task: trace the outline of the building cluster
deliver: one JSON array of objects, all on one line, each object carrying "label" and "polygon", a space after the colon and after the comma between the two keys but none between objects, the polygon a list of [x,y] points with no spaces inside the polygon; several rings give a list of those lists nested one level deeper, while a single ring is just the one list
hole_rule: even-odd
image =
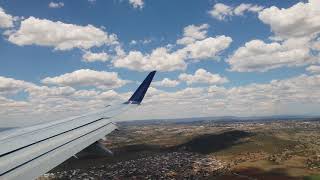
[{"label": "building cluster", "polygon": [[206,156],[188,152],[170,152],[147,156],[143,158],[136,159],[107,164],[97,167],[92,167],[86,170],[78,169],[44,174],[42,178],[45,179],[85,179],[89,180],[94,179],[194,179],[208,177],[215,174],[219,171],[224,169],[225,167],[223,163],[213,157]]},{"label": "building cluster", "polygon": [[308,168],[309,167],[311,169],[320,169],[320,155],[315,155],[313,156],[309,158],[308,158],[306,162]]}]

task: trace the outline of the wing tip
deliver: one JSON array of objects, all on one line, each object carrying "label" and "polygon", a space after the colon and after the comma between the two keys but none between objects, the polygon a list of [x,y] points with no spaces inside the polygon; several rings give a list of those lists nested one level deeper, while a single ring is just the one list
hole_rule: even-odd
[{"label": "wing tip", "polygon": [[127,102],[124,103],[126,104],[141,104],[142,101],[152,81],[154,76],[156,73],[156,71],[151,71],[146,77],[144,80],[136,90],[134,93]]}]

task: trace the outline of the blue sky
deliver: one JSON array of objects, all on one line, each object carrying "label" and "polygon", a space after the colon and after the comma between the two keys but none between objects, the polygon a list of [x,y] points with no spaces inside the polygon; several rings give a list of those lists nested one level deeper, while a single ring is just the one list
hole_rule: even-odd
[{"label": "blue sky", "polygon": [[[164,110],[153,116],[157,118],[181,117],[173,111],[186,109],[183,105],[176,110],[165,111],[168,101],[161,105],[159,98],[164,97],[171,103],[187,99],[199,109],[183,116],[246,115],[270,115],[276,112],[282,114],[317,114],[312,109],[317,109],[319,102],[311,102],[307,95],[317,87],[319,51],[320,13],[317,0],[303,1],[280,1],[276,0],[264,1],[227,1],[197,0],[183,1],[163,0],[159,1],[149,0],[112,0],[46,1],[16,1],[0,0],[0,60],[0,95],[3,99],[1,118],[17,120],[29,110],[31,119],[37,118],[42,110],[49,114],[58,112],[65,116],[70,115],[62,110],[69,108],[77,112],[83,103],[91,101],[90,108],[105,102],[99,99],[102,93],[114,95],[118,98],[107,97],[105,100],[125,99],[150,70],[154,69],[159,71],[144,109],[134,117],[138,119],[154,118],[143,114],[152,110],[151,104],[159,102],[159,108]],[[238,109],[260,98],[263,103],[252,113],[247,109]],[[287,84],[295,84],[299,82],[310,82],[310,87],[302,92],[300,86],[291,87]],[[298,92],[299,98],[292,96],[278,100],[282,93],[288,94],[288,89]],[[94,97],[83,99],[76,96],[79,91],[95,93]],[[219,88],[223,96],[208,95],[209,88]],[[217,106],[216,97],[221,104],[217,110],[221,108],[225,110],[222,114],[210,110]],[[69,102],[68,107],[62,107],[54,103],[54,99]],[[248,100],[237,107],[231,105],[238,98]],[[87,60],[83,59],[86,53],[90,55],[101,55],[106,56]],[[193,40],[183,45],[177,41],[186,37]],[[311,108],[295,111],[303,103],[308,104]],[[60,88],[60,93],[48,96],[48,91],[55,91]],[[45,104],[39,109],[33,110],[34,104]],[[62,91],[69,88],[72,93],[66,96]],[[191,98],[185,95],[184,91],[196,94]],[[264,86],[265,93],[261,94],[260,86]],[[119,54],[116,49],[120,49],[125,54]],[[111,78],[113,83],[103,83]],[[70,47],[61,47],[66,42]],[[160,50],[157,55],[152,55],[156,50]],[[230,98],[230,93],[239,93]],[[244,90],[248,91],[248,95],[242,94]],[[276,106],[274,102],[283,102]],[[292,109],[286,107],[291,103]],[[181,98],[173,99],[180,94]],[[276,85],[270,81],[278,81]],[[187,33],[188,26],[191,33]],[[50,109],[56,109],[50,113]],[[168,78],[166,82],[161,81]]]}]

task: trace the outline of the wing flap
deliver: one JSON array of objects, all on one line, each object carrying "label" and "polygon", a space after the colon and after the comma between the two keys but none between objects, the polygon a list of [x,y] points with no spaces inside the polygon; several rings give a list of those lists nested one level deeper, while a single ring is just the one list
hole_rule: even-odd
[{"label": "wing flap", "polygon": [[0,141],[0,147],[2,147],[0,150],[0,157],[1,157],[11,152],[44,140],[53,136],[56,136],[83,126],[89,125],[95,122],[102,117],[106,118],[115,116],[116,114],[121,112],[125,110],[128,106],[121,104],[110,107],[106,109],[99,110],[92,113],[77,117],[78,118],[69,119],[66,121],[59,121],[59,123],[52,123],[46,126],[40,125],[37,129],[31,130],[27,128],[29,130],[19,130],[19,133],[9,135],[5,138]]},{"label": "wing flap", "polygon": [[97,129],[111,123],[109,119],[100,119],[94,123],[71,131],[55,136],[31,145],[13,152],[4,156],[0,158],[0,175],[4,174],[11,169],[15,169],[14,168],[39,156],[68,142],[72,141],[77,138]]},{"label": "wing flap", "polygon": [[85,135],[81,136],[74,140],[66,143],[44,154],[39,156],[36,158],[31,160],[26,163],[21,165],[10,171],[1,176],[5,179],[33,179],[42,174],[50,170],[54,167],[60,164],[70,157],[71,157],[75,154],[88,146],[94,142],[102,138],[107,134],[113,131],[117,127],[113,124],[108,124],[102,127]]}]

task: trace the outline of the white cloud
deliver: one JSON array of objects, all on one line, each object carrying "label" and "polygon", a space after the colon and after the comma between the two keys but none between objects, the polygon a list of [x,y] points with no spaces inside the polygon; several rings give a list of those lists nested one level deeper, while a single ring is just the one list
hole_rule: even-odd
[{"label": "white cloud", "polygon": [[69,50],[75,48],[80,48],[87,49],[96,46],[108,45],[117,44],[117,38],[115,34],[108,35],[108,33],[103,31],[102,30],[91,25],[83,26],[68,24],[58,21],[56,22],[44,19],[39,19],[34,17],[30,17],[22,21],[20,27],[17,31],[10,34],[8,38],[9,41],[20,46],[27,45],[51,46],[58,50]]},{"label": "white cloud", "polygon": [[316,59],[311,55],[309,47],[308,49],[307,41],[303,39],[291,39],[281,43],[275,42],[268,44],[260,40],[253,40],[245,44],[245,46],[239,48],[231,55],[227,61],[230,65],[232,71],[245,72],[259,71],[262,72],[277,68],[282,67],[303,66],[302,65],[314,63]]},{"label": "white cloud", "polygon": [[89,3],[95,3],[97,1],[95,0],[88,0]]},{"label": "white cloud", "polygon": [[[115,48],[116,55],[112,61],[114,67],[122,68],[126,68],[131,70],[142,71],[149,71],[153,70],[164,71],[168,71],[185,70],[189,61],[212,60],[219,60],[219,56],[221,52],[229,47],[232,41],[231,38],[223,35],[214,37],[207,37],[207,30],[209,26],[207,24],[203,24],[198,26],[190,25],[184,28],[184,33],[182,39],[177,40],[177,43],[183,44],[184,46],[178,48],[173,45],[169,44],[164,47],[159,47],[152,50],[151,53],[144,53],[140,51],[135,50],[129,51],[127,54],[120,45]],[[131,45],[137,43],[137,41],[132,41]],[[188,40],[183,39],[188,37]]]},{"label": "white cloud", "polygon": [[150,70],[166,71],[183,70],[186,68],[186,64],[184,61],[185,55],[184,53],[176,52],[169,52],[167,48],[161,47],[153,50],[151,54],[144,54],[139,51],[131,51],[123,57],[119,57],[113,61],[114,66],[117,67],[121,67],[133,70],[140,71],[152,71]]},{"label": "white cloud", "polygon": [[[296,77],[280,80],[274,80],[268,83],[260,84],[255,83],[237,87],[226,88],[217,86],[213,86],[200,88],[188,88],[173,92],[167,92],[152,88],[149,89],[142,105],[136,109],[132,110],[126,115],[124,114],[118,118],[123,120],[128,119],[176,118],[180,117],[194,117],[195,113],[198,117],[205,116],[222,116],[226,115],[243,116],[258,116],[280,114],[318,114],[320,90],[320,75],[301,75]],[[121,100],[121,102],[127,99],[133,93],[126,93],[120,94],[112,90],[102,92],[94,90],[77,90],[70,87],[54,87],[38,86],[32,83],[8,78],[5,82],[13,82],[13,84],[2,85],[0,91],[0,115],[1,119],[6,119],[8,123],[23,125],[29,122],[30,123],[32,119],[36,119],[40,122],[61,118],[93,110],[98,107],[102,107],[111,103],[110,101]],[[20,101],[11,99],[7,97],[1,96],[9,89],[16,89],[29,93],[28,98]],[[1,121],[1,127],[4,127],[4,121]],[[0,79],[5,79],[5,77],[1,77]],[[157,111],[152,110],[157,109]]]},{"label": "white cloud", "polygon": [[73,94],[74,97],[81,98],[90,98],[95,97],[99,95],[99,92],[95,90],[77,90],[79,91],[75,91]]},{"label": "white cloud", "polygon": [[209,27],[209,25],[207,24],[203,24],[199,26],[193,25],[188,25],[188,26],[184,28],[183,38],[177,40],[177,44],[187,45],[193,43],[197,40],[201,40],[207,37],[207,30]]},{"label": "white cloud", "polygon": [[[227,88],[214,86],[201,88],[188,88],[175,92],[170,92],[158,91],[149,96],[145,100],[143,104],[135,112],[130,114],[127,118],[132,119],[173,118],[192,117],[196,114],[198,117],[211,116],[223,116],[227,115],[242,116],[258,116],[280,114],[296,115],[299,114],[318,114],[319,105],[320,85],[320,75],[314,76],[301,75],[296,77],[282,80],[274,80],[269,83],[261,84],[251,84],[237,87]],[[157,111],[152,111],[157,108]]]},{"label": "white cloud", "polygon": [[227,78],[223,77],[222,77],[218,74],[213,74],[209,72],[204,69],[198,69],[195,73],[194,75],[190,74],[188,74],[184,73],[179,75],[179,79],[182,81],[185,81],[188,85],[197,83],[214,84],[223,84],[229,82]]},{"label": "white cloud", "polygon": [[279,8],[274,6],[265,9],[259,13],[259,19],[266,24],[270,25],[271,29],[275,34],[275,35],[285,39],[289,38],[306,37],[311,37],[317,34],[319,34],[320,30],[320,0],[309,0],[309,2],[304,3],[300,2],[286,9],[286,8],[279,9]]},{"label": "white cloud", "polygon": [[116,56],[121,57],[123,57],[127,54],[125,52],[120,45],[119,45],[115,47],[115,50]]},{"label": "white cloud", "polygon": [[232,40],[230,37],[222,36],[218,36],[216,37],[209,37],[205,39],[197,41],[175,51],[170,51],[168,48],[162,47],[154,49],[149,55],[148,53],[144,54],[139,51],[130,51],[127,55],[120,47],[117,54],[121,54],[117,58],[113,60],[114,67],[121,67],[139,71],[148,71],[152,70],[165,71],[184,70],[187,66],[186,60],[192,60],[196,61],[206,59],[216,59],[220,52],[228,48]]},{"label": "white cloud", "polygon": [[28,82],[11,78],[3,77],[0,76],[0,95],[7,95],[12,94],[10,95],[16,94],[19,92],[26,92],[33,98],[45,98],[56,97],[60,97],[65,96],[63,97],[69,96],[76,92],[76,90],[70,87],[55,87],[39,86],[33,83]]},{"label": "white cloud", "polygon": [[144,3],[143,0],[129,0],[129,2],[134,8],[138,8],[142,9],[144,7]]},{"label": "white cloud", "polygon": [[233,8],[227,5],[220,3],[218,3],[213,6],[212,10],[209,11],[209,14],[213,17],[219,20],[225,20],[228,16],[232,16],[233,14]]},{"label": "white cloud", "polygon": [[118,98],[119,100],[120,96],[119,98],[120,95],[116,92],[113,90],[107,90],[109,91],[102,92],[99,96],[99,98],[106,99],[110,99],[108,100],[113,99],[117,99]]},{"label": "white cloud", "polygon": [[7,109],[11,108],[9,109],[18,108],[25,108],[28,104],[27,102],[23,101],[15,101],[11,99],[6,99],[8,98],[2,97],[0,95],[0,106],[2,109],[9,108]]},{"label": "white cloud", "polygon": [[316,65],[318,66],[314,65],[310,65],[312,66],[309,66],[306,70],[311,73],[315,74],[319,74],[320,72],[320,66]]},{"label": "white cloud", "polygon": [[234,14],[238,16],[244,15],[245,11],[246,13],[247,11],[256,13],[262,11],[263,9],[263,7],[261,6],[249,4],[241,3],[243,4],[241,4],[235,8],[234,9]]},{"label": "white cloud", "polygon": [[131,40],[129,44],[131,45],[144,44],[142,45],[150,44],[153,40],[150,38],[146,38],[148,39],[140,40]]},{"label": "white cloud", "polygon": [[99,53],[94,53],[90,51],[86,51],[83,55],[82,57],[83,61],[88,62],[93,62],[98,61],[105,62],[109,60],[110,58],[110,57],[107,53],[103,52]]},{"label": "white cloud", "polygon": [[236,7],[229,6],[221,3],[218,3],[213,6],[213,7],[209,12],[210,15],[214,18],[221,21],[231,17],[234,16],[240,16],[244,15],[245,12],[251,12],[255,13],[259,12],[263,10],[263,7],[261,6],[251,4],[247,4],[243,3]]},{"label": "white cloud", "polygon": [[16,80],[11,78],[1,77],[0,75],[0,94],[8,94],[15,93],[22,90],[27,88],[31,86],[33,85],[30,83],[24,82],[26,81]]},{"label": "white cloud", "polygon": [[135,40],[131,40],[130,43],[130,45],[136,45],[137,43],[137,41]]},{"label": "white cloud", "polygon": [[269,25],[274,35],[270,39],[275,42],[267,43],[260,40],[253,40],[245,44],[245,46],[241,47],[234,52],[234,54],[229,57],[228,62],[231,66],[231,71],[247,72],[256,71],[260,71],[262,72],[281,67],[287,67],[300,66],[317,62],[320,54],[319,50],[320,48],[317,38],[320,32],[320,2],[316,0],[311,0],[305,3],[300,2],[288,8],[284,8],[280,9],[274,6],[263,10],[259,13],[259,19],[264,23]]},{"label": "white cloud", "polygon": [[100,71],[96,71],[88,69],[82,69],[69,73],[68,73],[55,77],[48,77],[42,80],[42,83],[63,86],[84,87],[89,87],[94,86],[101,89],[111,89],[120,87],[126,84],[128,82],[127,81],[120,79],[117,73],[113,72]]},{"label": "white cloud", "polygon": [[[83,114],[83,112],[92,111],[99,107],[103,107],[115,101],[125,102],[123,98],[127,98],[126,94],[119,94],[112,90],[102,92],[95,90],[77,90],[71,87],[55,87],[39,86],[33,83],[28,82],[5,77],[0,77],[0,115],[1,119],[5,117],[6,121],[1,121],[1,126],[22,126],[68,117],[75,115]],[[25,98],[10,99],[20,92],[27,93]]]},{"label": "white cloud", "polygon": [[180,82],[176,80],[172,80],[168,78],[164,78],[164,79],[160,81],[156,81],[151,84],[155,86],[171,87],[177,87],[175,86],[179,85]]},{"label": "white cloud", "polygon": [[50,7],[48,8],[61,8],[65,5],[64,4],[63,2],[50,2],[48,6]]},{"label": "white cloud", "polygon": [[6,13],[0,6],[0,28],[9,28],[13,27],[14,17],[8,14],[6,14]]},{"label": "white cloud", "polygon": [[30,87],[26,89],[26,90],[32,98],[39,98],[37,99],[46,98],[52,98],[71,97],[76,91],[74,88],[70,87],[56,87],[38,86],[34,84]]},{"label": "white cloud", "polygon": [[152,39],[145,39],[141,42],[144,44],[148,44],[152,42]]},{"label": "white cloud", "polygon": [[209,37],[205,39],[197,41],[191,44],[189,44],[184,48],[180,50],[183,51],[187,52],[189,58],[195,60],[199,60],[209,58],[213,59],[217,57],[219,54],[221,52],[227,48],[228,48],[232,41],[233,40],[229,37],[222,35],[224,36],[210,37]]}]

